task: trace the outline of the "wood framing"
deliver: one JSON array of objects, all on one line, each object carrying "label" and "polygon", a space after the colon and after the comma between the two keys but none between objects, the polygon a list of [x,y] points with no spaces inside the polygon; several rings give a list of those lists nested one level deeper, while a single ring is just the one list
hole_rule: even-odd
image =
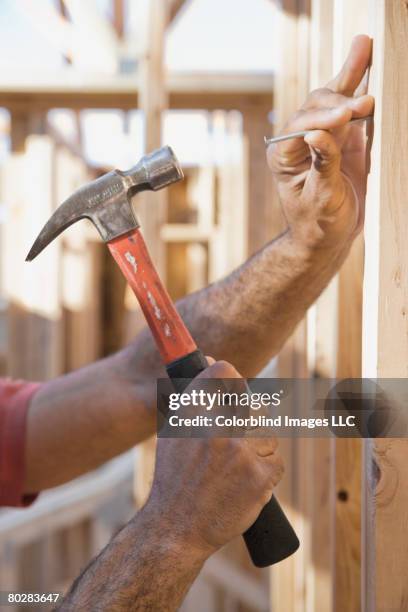
[{"label": "wood framing", "polygon": [[[26,72],[22,73],[16,71],[9,73],[3,71],[0,77],[0,105],[12,109],[44,110],[51,108],[119,108],[125,110],[133,110],[139,107],[139,96],[143,87],[143,75],[139,73],[135,75],[123,75],[103,78],[90,75],[85,81],[68,68],[57,74],[38,75],[34,78]],[[249,106],[270,105],[274,80],[272,73],[242,74],[204,73],[200,74],[190,73],[172,73],[163,76],[168,97],[168,108],[191,109],[238,109]]]},{"label": "wood framing", "polygon": [[[408,191],[408,141],[406,136],[408,125],[406,107],[408,96],[408,7],[404,0],[376,0],[373,7],[373,27],[374,49],[370,88],[376,99],[374,134],[368,190],[365,233],[366,237],[366,254],[364,294],[363,373],[369,377],[402,377],[406,379],[408,375],[408,325],[407,314],[408,292],[408,265],[406,232],[408,225],[407,195]],[[408,595],[407,567],[408,561],[407,529],[408,525],[408,474],[407,467],[408,439],[377,439],[366,444],[365,474],[366,478],[364,524],[365,560],[363,574],[365,612],[395,612],[407,609]]]},{"label": "wood framing", "polygon": [[[142,0],[141,5],[141,15],[144,19],[143,28],[144,35],[143,50],[140,62],[139,72],[140,78],[139,105],[144,114],[145,151],[152,151],[160,147],[162,142],[163,115],[168,103],[165,80],[164,53],[164,39],[168,18],[168,5],[160,0]],[[165,252],[163,242],[159,239],[161,228],[164,222],[167,203],[167,194],[165,189],[157,192],[146,191],[138,195],[137,209],[150,254],[163,279],[165,271]],[[139,452],[140,460],[135,484],[137,503],[143,504],[150,490],[154,469],[155,447],[155,441],[151,439],[142,444]],[[140,316],[140,309],[137,304],[137,312],[136,316]]]}]

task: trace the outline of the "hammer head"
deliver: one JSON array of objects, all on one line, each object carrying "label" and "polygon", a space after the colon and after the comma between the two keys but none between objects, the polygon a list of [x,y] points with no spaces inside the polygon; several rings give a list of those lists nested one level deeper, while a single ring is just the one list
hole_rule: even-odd
[{"label": "hammer head", "polygon": [[91,220],[98,230],[103,240],[107,242],[140,226],[131,206],[131,197],[140,191],[149,190],[156,191],[182,179],[183,175],[181,168],[171,148],[166,146],[142,158],[137,165],[125,172],[116,169],[82,187],[75,192],[57,208],[39,234],[25,260],[31,261],[55,238],[68,227],[80,219],[87,218]]}]

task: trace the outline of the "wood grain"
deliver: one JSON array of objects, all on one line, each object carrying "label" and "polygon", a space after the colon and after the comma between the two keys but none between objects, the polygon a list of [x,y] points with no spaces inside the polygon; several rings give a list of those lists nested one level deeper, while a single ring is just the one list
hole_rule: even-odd
[{"label": "wood grain", "polygon": [[[376,98],[375,122],[369,181],[366,227],[366,260],[364,294],[364,322],[363,371],[365,376],[394,377],[408,377],[408,321],[406,316],[408,299],[408,266],[406,230],[408,223],[407,195],[408,191],[408,175],[407,171],[408,151],[406,102],[408,98],[408,7],[404,0],[376,0],[373,9],[373,23],[374,51],[370,87]],[[406,536],[408,525],[408,474],[407,469],[408,443],[406,439],[378,440],[366,445],[365,475],[367,479],[364,530],[364,611],[391,612],[408,610],[408,548]]]}]

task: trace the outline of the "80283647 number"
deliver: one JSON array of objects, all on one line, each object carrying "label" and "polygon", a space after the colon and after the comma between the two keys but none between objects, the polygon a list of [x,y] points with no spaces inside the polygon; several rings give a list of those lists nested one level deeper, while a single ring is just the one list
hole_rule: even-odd
[{"label": "80283647 number", "polygon": [[4,595],[1,599],[10,604],[29,604],[34,605],[43,603],[56,603],[60,597],[60,593],[35,593],[31,592],[27,593],[13,592],[4,593]]}]

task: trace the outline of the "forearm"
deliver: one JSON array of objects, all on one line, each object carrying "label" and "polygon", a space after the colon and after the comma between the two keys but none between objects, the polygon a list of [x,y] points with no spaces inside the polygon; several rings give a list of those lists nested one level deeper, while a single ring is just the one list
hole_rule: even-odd
[{"label": "forearm", "polygon": [[177,530],[177,525],[165,525],[155,512],[144,508],[121,531],[90,565],[75,582],[70,591],[58,609],[62,611],[82,611],[93,610],[114,612],[163,611],[171,612],[178,609],[187,591],[199,572],[209,553],[192,547],[185,539],[173,535]]},{"label": "forearm", "polygon": [[[254,376],[277,353],[310,306],[317,298],[341,265],[349,250],[351,243],[344,244],[336,249],[315,249],[303,247],[293,240],[290,233],[286,232],[265,247],[239,268],[226,278],[194,294],[188,296],[177,304],[178,309],[200,348],[216,359],[224,359],[234,364],[244,376]],[[135,370],[144,370],[146,378],[165,375],[149,332],[145,330],[125,351]]]},{"label": "forearm", "polygon": [[[45,384],[33,399],[28,418],[26,464],[26,492],[32,492],[60,484],[92,469],[151,435],[155,427],[156,379],[166,375],[149,330],[145,328],[133,343],[114,356]],[[180,301],[178,308],[198,345],[206,354],[232,362],[246,376],[254,376],[281,347],[299,321],[335,273],[348,252],[348,245],[334,250],[305,249],[292,240],[291,235],[287,232],[269,244],[228,277]]]},{"label": "forearm", "polygon": [[144,398],[145,384],[140,384],[136,375],[130,377],[127,360],[121,353],[44,384],[34,396],[28,411],[26,441],[26,466],[25,493],[36,492],[65,482],[94,468],[131,447],[152,433],[155,421],[154,410],[145,408],[149,402]]}]

